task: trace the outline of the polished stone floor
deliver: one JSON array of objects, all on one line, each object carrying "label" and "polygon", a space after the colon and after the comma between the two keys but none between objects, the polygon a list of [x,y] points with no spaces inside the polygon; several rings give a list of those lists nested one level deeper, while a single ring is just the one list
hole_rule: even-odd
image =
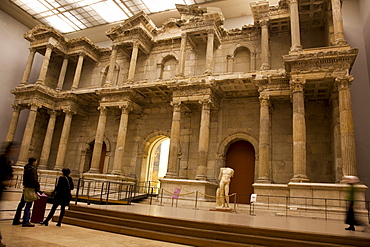
[{"label": "polished stone floor", "polygon": [[[95,205],[91,204],[89,207],[121,211],[132,212],[141,214],[207,222],[212,222],[239,225],[247,225],[253,227],[260,227],[274,229],[283,229],[304,234],[305,232],[322,233],[335,237],[336,235],[345,236],[356,236],[369,238],[370,244],[370,231],[363,231],[365,227],[357,227],[356,232],[343,230],[346,226],[342,220],[330,220],[294,217],[289,217],[265,215],[258,215],[253,216],[246,212],[239,212],[235,213],[204,210],[193,210],[195,209],[142,204],[123,205]],[[137,247],[154,246],[185,246],[176,244],[164,242],[99,231],[63,224],[62,227],[56,227],[55,222],[51,222],[48,227],[37,225],[32,228],[26,228],[19,226],[12,226],[10,220],[5,220],[12,217],[14,211],[6,211],[2,213],[0,225],[3,236],[3,241],[8,247],[17,246],[113,246],[133,246]],[[15,209],[17,202],[12,202],[2,201],[0,206],[7,209],[11,208]]]}]

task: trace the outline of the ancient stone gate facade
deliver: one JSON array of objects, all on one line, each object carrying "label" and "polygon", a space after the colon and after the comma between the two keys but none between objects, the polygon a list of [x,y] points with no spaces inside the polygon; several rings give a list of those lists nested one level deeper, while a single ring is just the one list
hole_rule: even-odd
[{"label": "ancient stone gate facade", "polygon": [[[358,51],[347,44],[344,38],[340,0],[281,0],[277,6],[270,6],[268,1],[260,1],[250,4],[255,24],[243,26],[239,29],[227,30],[223,28],[224,18],[220,9],[195,6],[176,5],[181,19],[169,19],[160,27],[156,27],[145,13],[139,13],[106,33],[112,42],[111,48],[100,48],[86,38],[67,39],[51,27],[37,26],[23,36],[30,42],[30,53],[21,84],[12,91],[15,96],[13,114],[6,141],[13,141],[20,110],[27,109],[29,114],[17,165],[23,165],[29,156],[39,157],[39,169],[52,172],[67,167],[80,176],[137,181],[146,181],[149,146],[159,140],[170,139],[168,163],[166,175],[161,181],[162,186],[171,190],[177,186],[189,191],[196,189],[208,194],[214,192],[220,167],[224,167],[229,145],[237,141],[246,141],[254,147],[254,193],[281,195],[328,196],[342,198],[344,189],[339,183],[344,175],[357,175],[354,134],[351,104],[350,87],[353,77],[349,74]],[[34,83],[28,80],[36,52],[44,56],[38,80]]]}]

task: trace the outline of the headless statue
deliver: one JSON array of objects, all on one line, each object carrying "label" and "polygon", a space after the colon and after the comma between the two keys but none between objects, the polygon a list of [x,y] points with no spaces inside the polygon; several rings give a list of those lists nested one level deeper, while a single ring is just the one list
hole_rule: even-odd
[{"label": "headless statue", "polygon": [[229,208],[229,187],[231,178],[234,174],[234,170],[232,168],[226,167],[222,167],[224,168],[220,168],[219,181],[220,181],[219,186],[216,193],[217,198],[216,201],[217,207],[224,208]]}]

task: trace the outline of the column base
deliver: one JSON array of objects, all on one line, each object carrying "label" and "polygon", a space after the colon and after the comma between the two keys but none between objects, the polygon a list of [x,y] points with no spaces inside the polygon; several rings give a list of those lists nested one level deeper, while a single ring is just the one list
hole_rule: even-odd
[{"label": "column base", "polygon": [[109,173],[112,175],[122,175],[121,171],[118,170],[114,170]]},{"label": "column base", "polygon": [[197,174],[195,178],[196,180],[200,180],[205,181],[207,180],[206,171],[207,173],[207,167],[202,165],[199,165],[196,170],[196,174]]},{"label": "column base", "polygon": [[339,39],[335,41],[335,45],[338,46],[348,45],[348,43],[343,39]]},{"label": "column base", "polygon": [[265,63],[261,65],[263,66],[260,67],[260,70],[270,70],[270,68],[269,64]]},{"label": "column base", "polygon": [[208,71],[207,69],[204,73],[204,75],[212,75],[212,71],[208,69]]},{"label": "column base", "polygon": [[298,45],[294,45],[296,46],[292,46],[290,49],[289,54],[293,54],[302,53],[302,46]]},{"label": "column base", "polygon": [[197,180],[206,181],[207,179],[208,178],[204,175],[198,175],[194,178]]},{"label": "column base", "polygon": [[95,168],[90,168],[88,172],[86,173],[99,173],[100,174],[99,170]]},{"label": "column base", "polygon": [[292,179],[291,178],[290,182],[299,183],[309,182],[309,178],[306,175],[300,174],[296,175],[294,175]]},{"label": "column base", "polygon": [[104,88],[111,87],[114,85],[110,82],[106,82],[104,85]]},{"label": "column base", "polygon": [[256,182],[257,183],[271,184],[273,182],[267,177],[259,177]]},{"label": "column base", "polygon": [[59,166],[55,166],[53,170],[58,171],[60,171],[64,168],[60,166]]},{"label": "column base", "polygon": [[170,179],[177,178],[177,175],[173,172],[167,172],[164,178],[169,178]]}]

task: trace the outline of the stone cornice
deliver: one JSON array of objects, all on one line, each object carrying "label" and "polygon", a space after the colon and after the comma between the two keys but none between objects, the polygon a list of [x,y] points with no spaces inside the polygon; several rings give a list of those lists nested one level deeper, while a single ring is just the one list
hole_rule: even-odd
[{"label": "stone cornice", "polygon": [[328,72],[340,69],[341,70],[350,70],[358,53],[358,49],[354,48],[351,48],[347,46],[343,47],[336,47],[328,47],[317,49],[305,49],[302,53],[291,55],[287,55],[283,56],[286,71],[290,73],[304,73],[319,72],[324,71]]}]

